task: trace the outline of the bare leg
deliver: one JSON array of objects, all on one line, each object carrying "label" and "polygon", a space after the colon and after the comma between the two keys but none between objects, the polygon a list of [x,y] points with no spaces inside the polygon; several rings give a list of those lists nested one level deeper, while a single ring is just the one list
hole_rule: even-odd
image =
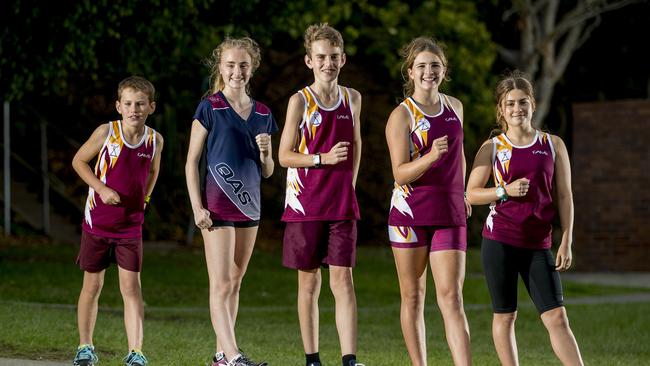
[{"label": "bare leg", "polygon": [[402,331],[411,362],[415,366],[425,366],[427,354],[426,349],[426,342],[424,314],[424,307],[426,287],[426,275],[427,259],[429,251],[427,247],[415,248],[398,248],[392,247],[399,280],[401,298],[400,313],[400,319]]},{"label": "bare leg", "polygon": [[469,328],[463,306],[462,290],[465,274],[465,252],[457,250],[443,250],[430,253],[430,259],[431,269],[436,288],[436,298],[444,320],[446,336],[453,360],[455,365],[471,365],[471,359]]},{"label": "bare leg", "polygon": [[352,268],[348,267],[343,267],[330,265],[330,287],[335,299],[335,314],[337,327],[342,355],[351,354],[356,354],[357,342],[357,305],[353,282]]},{"label": "bare leg", "polygon": [[80,344],[93,344],[93,334],[98,311],[98,300],[103,286],[105,270],[96,273],[88,272],[84,272],[83,284],[78,302],[77,317],[80,341]]},{"label": "bare leg", "polygon": [[577,342],[570,328],[568,318],[564,307],[559,307],[545,312],[540,316],[549,333],[550,338],[553,350],[557,356],[564,365],[583,365],[583,361],[579,349]]},{"label": "bare leg", "polygon": [[142,349],[143,339],[143,326],[144,312],[140,278],[140,273],[130,271],[118,266],[118,270],[120,289],[123,298],[124,306],[124,320],[127,336],[129,350],[138,349]]},{"label": "bare leg", "polygon": [[235,240],[235,227],[220,227],[212,230],[203,229],[202,233],[204,240],[204,246],[209,279],[210,292],[210,310],[212,325],[218,340],[217,347],[225,352],[227,358],[231,359],[239,353],[235,338],[233,318],[230,308],[232,294],[234,285],[231,281],[231,269],[234,265]]},{"label": "bare leg", "polygon": [[494,313],[493,315],[492,332],[494,344],[500,361],[503,366],[519,366],[516,338],[515,335],[515,323],[517,315],[517,311],[510,313]]},{"label": "bare leg", "polygon": [[298,270],[298,313],[301,333],[305,353],[309,354],[318,352],[319,346],[318,342],[319,324],[319,314],[318,301],[322,282],[320,269],[312,270]]}]

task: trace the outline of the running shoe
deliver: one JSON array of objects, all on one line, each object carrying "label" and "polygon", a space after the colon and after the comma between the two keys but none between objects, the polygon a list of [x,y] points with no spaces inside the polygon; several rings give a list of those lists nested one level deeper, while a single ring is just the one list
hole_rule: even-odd
[{"label": "running shoe", "polygon": [[94,366],[98,361],[98,357],[94,351],[94,346],[85,344],[85,345],[79,346],[72,365],[75,366]]},{"label": "running shoe", "polygon": [[123,359],[125,366],[146,366],[148,362],[145,356],[140,352],[133,350]]}]

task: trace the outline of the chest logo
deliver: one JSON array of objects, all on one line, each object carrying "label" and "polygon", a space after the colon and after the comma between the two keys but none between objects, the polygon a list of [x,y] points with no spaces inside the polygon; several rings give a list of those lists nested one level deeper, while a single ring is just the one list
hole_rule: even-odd
[{"label": "chest logo", "polygon": [[447,122],[459,121],[458,120],[457,118],[452,116],[453,117],[446,117],[445,120]]},{"label": "chest logo", "polygon": [[137,156],[142,158],[143,157],[149,159],[151,159],[151,155],[149,154],[142,153],[138,153]]},{"label": "chest logo", "polygon": [[120,144],[116,143],[111,143],[109,146],[109,155],[112,157],[118,157],[121,149],[120,146]]},{"label": "chest logo", "polygon": [[417,122],[416,127],[416,129],[418,129],[422,131],[427,131],[431,128],[430,123],[426,118],[422,118]]},{"label": "chest logo", "polygon": [[322,122],[322,118],[321,114],[317,111],[315,111],[311,116],[310,121],[310,125],[317,126],[319,126]]},{"label": "chest logo", "polygon": [[502,149],[497,152],[497,159],[502,163],[500,164],[504,165],[510,160],[512,155],[512,151],[508,149]]},{"label": "chest logo", "polygon": [[337,119],[342,119],[349,120],[350,118],[350,116],[346,114],[347,115],[337,115]]},{"label": "chest logo", "polygon": [[533,150],[532,153],[534,155],[543,155],[547,156],[549,155],[547,151],[539,150]]}]

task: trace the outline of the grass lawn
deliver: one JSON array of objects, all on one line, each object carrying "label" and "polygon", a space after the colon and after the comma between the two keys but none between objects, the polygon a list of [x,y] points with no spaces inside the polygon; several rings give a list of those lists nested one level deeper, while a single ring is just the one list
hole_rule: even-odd
[{"label": "grass lawn", "polygon": [[[0,244],[0,357],[39,358],[69,361],[78,342],[75,306],[83,276],[75,264],[76,246],[45,244]],[[202,248],[150,249],[146,248],[142,278],[145,301],[145,353],[153,365],[205,365],[214,348],[214,336],[210,322],[208,308],[207,276]],[[296,311],[296,273],[280,266],[280,252],[257,250],[253,256],[240,298],[241,305],[237,327],[239,346],[257,359],[263,359],[275,366],[304,365]],[[399,325],[399,293],[392,256],[389,247],[376,248],[360,247],[355,278],[359,311],[359,360],[370,366],[409,364]],[[567,311],[587,365],[649,365],[650,351],[646,345],[650,335],[650,303],[629,304],[569,305]],[[491,339],[489,297],[481,272],[478,250],[469,250],[464,296],[472,337],[473,358],[476,365],[498,365]],[[121,365],[120,360],[127,353],[116,270],[113,266],[107,272],[94,339],[102,365]],[[521,365],[557,365],[545,330],[523,288],[520,292],[521,304],[517,326]],[[430,279],[426,310],[429,364],[452,365],[433,291],[433,284]],[[320,351],[326,366],[340,364],[339,346],[334,323],[333,300],[324,275],[321,305]],[[642,291],[632,289],[587,285],[565,282],[565,299]]]}]

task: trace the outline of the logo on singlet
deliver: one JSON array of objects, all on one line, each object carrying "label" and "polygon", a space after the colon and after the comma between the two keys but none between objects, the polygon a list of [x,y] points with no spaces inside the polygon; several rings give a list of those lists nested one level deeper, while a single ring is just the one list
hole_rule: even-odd
[{"label": "logo on singlet", "polygon": [[452,116],[453,117],[447,117],[446,116],[445,121],[449,122],[454,121],[458,121],[458,119],[457,118]]},{"label": "logo on singlet", "polygon": [[322,118],[321,114],[317,111],[315,111],[312,115],[310,119],[310,125],[317,126],[319,126],[322,122]]},{"label": "logo on singlet", "polygon": [[215,170],[220,177],[224,179],[224,181],[230,185],[233,190],[234,194],[238,197],[239,201],[244,205],[248,204],[252,200],[250,194],[244,190],[244,185],[241,180],[233,179],[234,175],[234,171],[225,163],[221,163],[215,166]]},{"label": "logo on singlet", "polygon": [[109,155],[112,157],[118,157],[120,152],[120,145],[116,143],[111,143],[109,147]]},{"label": "logo on singlet", "polygon": [[503,150],[499,150],[497,153],[497,157],[499,161],[503,164],[504,164],[507,162],[511,159],[511,154],[512,154],[511,150],[505,149]]},{"label": "logo on singlet", "polygon": [[137,155],[138,157],[142,157],[146,158],[151,159],[151,155],[149,154],[142,153],[138,153]]},{"label": "logo on singlet", "polygon": [[336,118],[339,119],[344,119],[349,120],[350,118],[350,116],[346,114],[347,115],[337,115]]},{"label": "logo on singlet", "polygon": [[417,122],[416,129],[420,129],[422,131],[428,131],[430,128],[430,123],[426,118],[422,118]]},{"label": "logo on singlet", "polygon": [[534,155],[543,155],[547,156],[549,155],[547,151],[539,150],[533,150],[532,153]]}]

